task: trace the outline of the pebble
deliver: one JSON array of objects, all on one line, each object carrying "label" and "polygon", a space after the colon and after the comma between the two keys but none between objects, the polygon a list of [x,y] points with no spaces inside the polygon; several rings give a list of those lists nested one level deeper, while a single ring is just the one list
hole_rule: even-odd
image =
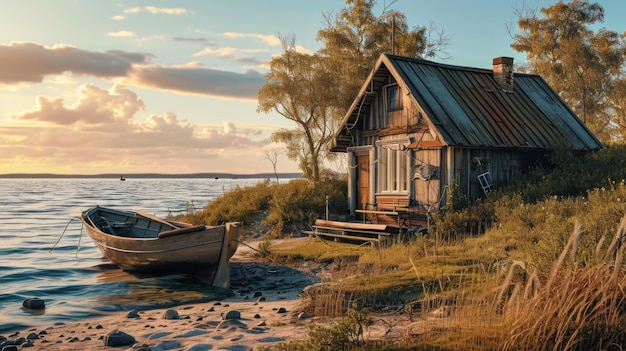
[{"label": "pebble", "polygon": [[104,342],[105,346],[111,346],[113,347],[130,345],[135,343],[135,338],[132,336],[122,331],[115,330],[107,334],[104,338]]},{"label": "pebble", "polygon": [[133,310],[129,311],[126,317],[129,318],[138,319],[140,318],[139,314],[137,310]]},{"label": "pebble", "polygon": [[170,320],[174,320],[179,319],[179,315],[177,311],[172,309],[169,309],[165,311],[163,315],[163,319]]},{"label": "pebble", "polygon": [[23,307],[36,310],[45,309],[45,302],[39,298],[28,298],[23,301]]},{"label": "pebble", "polygon": [[223,317],[224,320],[236,319],[240,319],[241,318],[241,314],[240,311],[236,310],[231,310],[227,312]]},{"label": "pebble", "polygon": [[225,320],[219,323],[216,327],[216,329],[225,329],[232,328],[236,330],[238,328],[242,329],[246,329],[248,328],[246,324],[238,320],[230,319],[232,320]]}]

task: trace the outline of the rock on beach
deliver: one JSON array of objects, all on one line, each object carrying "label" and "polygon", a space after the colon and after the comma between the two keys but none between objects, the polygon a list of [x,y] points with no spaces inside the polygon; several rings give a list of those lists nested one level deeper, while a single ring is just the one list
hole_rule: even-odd
[{"label": "rock on beach", "polygon": [[135,339],[133,336],[121,331],[115,330],[107,334],[104,338],[104,342],[105,346],[109,346],[114,347],[130,345],[135,343]]},{"label": "rock on beach", "polygon": [[28,298],[23,301],[23,307],[31,309],[38,310],[45,309],[45,303],[42,299],[38,298]]}]

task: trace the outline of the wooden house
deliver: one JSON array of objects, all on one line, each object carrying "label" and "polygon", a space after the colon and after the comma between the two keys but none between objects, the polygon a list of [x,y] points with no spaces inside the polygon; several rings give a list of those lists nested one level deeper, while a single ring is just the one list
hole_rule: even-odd
[{"label": "wooden house", "polygon": [[493,69],[471,68],[438,63],[416,58],[382,55],[379,59],[344,118],[336,135],[333,151],[349,153],[349,205],[352,215],[381,209],[414,208],[424,213],[437,210],[444,204],[447,193],[453,186],[470,200],[484,196],[491,187],[507,181],[555,148],[562,147],[583,151],[602,149],[602,144],[540,76],[513,72],[513,58],[501,57],[493,59]]}]

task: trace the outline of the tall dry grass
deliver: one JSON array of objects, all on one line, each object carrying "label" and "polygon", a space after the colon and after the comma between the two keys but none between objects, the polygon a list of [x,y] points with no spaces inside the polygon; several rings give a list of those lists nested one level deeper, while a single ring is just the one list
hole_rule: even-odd
[{"label": "tall dry grass", "polygon": [[496,305],[504,305],[504,320],[507,332],[500,349],[505,350],[622,350],[626,340],[626,278],[622,264],[625,247],[623,242],[626,229],[626,217],[625,215],[609,246],[604,246],[602,240],[597,244],[594,260],[583,266],[579,265],[576,258],[577,244],[583,232],[581,223],[577,222],[574,230],[564,250],[553,265],[543,285],[536,275],[531,273],[526,281],[513,282],[513,268],[500,287],[496,301]]},{"label": "tall dry grass", "polygon": [[[611,190],[600,189],[590,192],[586,201],[552,198],[535,205],[508,204],[510,219],[485,235],[433,247],[433,239],[426,237],[417,238],[410,243],[381,249],[342,247],[335,250],[334,243],[307,246],[298,250],[316,253],[312,257],[332,257],[338,268],[334,273],[340,277],[338,282],[318,286],[308,291],[313,315],[342,317],[354,301],[360,306],[375,306],[391,296],[399,298],[392,303],[404,302],[403,317],[410,324],[400,345],[386,346],[381,349],[469,350],[622,350],[626,341],[626,268],[624,263],[626,227],[624,203],[626,188],[623,182]],[[291,252],[292,256],[311,257]]]},{"label": "tall dry grass", "polygon": [[[506,274],[500,278],[485,269],[485,280],[475,282],[482,287],[500,281],[488,294],[476,294],[470,285],[464,284],[451,298],[443,299],[441,294],[424,292],[419,315],[414,327],[408,331],[404,344],[410,346],[428,346],[445,350],[494,350],[513,351],[546,350],[622,350],[626,344],[626,272],[623,261],[626,248],[626,216],[624,216],[610,243],[598,240],[592,259],[577,257],[578,246],[585,232],[581,222],[577,221],[565,247],[553,262],[548,272],[543,274],[537,272],[537,268],[518,260],[510,260],[504,269]],[[443,279],[453,279],[449,276]]]}]

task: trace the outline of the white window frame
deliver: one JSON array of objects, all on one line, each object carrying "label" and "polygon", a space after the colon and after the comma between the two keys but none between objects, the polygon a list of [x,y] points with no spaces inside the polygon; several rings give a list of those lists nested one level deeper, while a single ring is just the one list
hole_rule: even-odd
[{"label": "white window frame", "polygon": [[378,165],[376,169],[377,175],[377,193],[382,194],[408,194],[410,190],[410,182],[411,160],[410,150],[405,149],[409,143],[405,140],[395,140],[393,141],[377,142]]},{"label": "white window frame", "polygon": [[392,111],[401,110],[403,107],[402,94],[402,90],[397,82],[389,85],[384,86],[385,92],[385,107],[387,111]]}]

